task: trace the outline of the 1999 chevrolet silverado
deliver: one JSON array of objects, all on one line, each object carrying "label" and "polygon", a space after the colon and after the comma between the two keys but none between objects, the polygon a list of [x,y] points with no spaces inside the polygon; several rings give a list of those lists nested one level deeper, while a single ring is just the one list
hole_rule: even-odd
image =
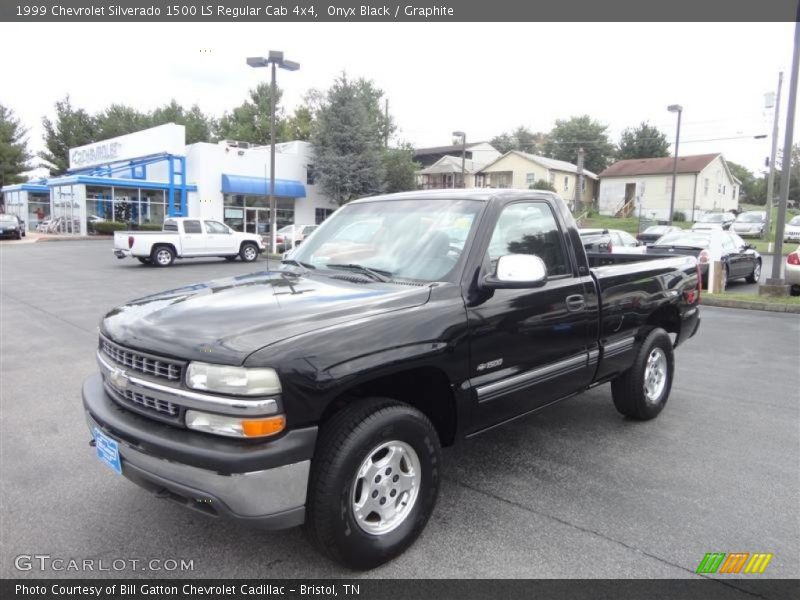
[{"label": "1999 chevrolet silverado", "polygon": [[151,295],[112,310],[101,321],[97,360],[101,371],[83,385],[83,404],[98,456],[114,470],[147,489],[207,514],[274,529],[304,524],[313,542],[327,555],[352,568],[371,568],[399,555],[417,538],[435,507],[440,480],[440,449],[609,381],[614,405],[623,416],[640,421],[656,417],[667,403],[674,376],[673,349],[694,335],[699,325],[700,282],[694,257],[587,255],[565,202],[550,192],[478,189],[407,193],[360,199],[339,210],[276,268]]}]

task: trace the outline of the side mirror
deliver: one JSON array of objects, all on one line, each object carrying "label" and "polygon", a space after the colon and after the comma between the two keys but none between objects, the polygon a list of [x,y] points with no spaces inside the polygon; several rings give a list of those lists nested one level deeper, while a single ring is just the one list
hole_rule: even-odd
[{"label": "side mirror", "polygon": [[494,273],[485,277],[483,281],[484,287],[495,289],[515,289],[534,288],[543,286],[547,280],[547,270],[544,261],[536,255],[520,254],[510,254],[502,256],[498,259]]}]

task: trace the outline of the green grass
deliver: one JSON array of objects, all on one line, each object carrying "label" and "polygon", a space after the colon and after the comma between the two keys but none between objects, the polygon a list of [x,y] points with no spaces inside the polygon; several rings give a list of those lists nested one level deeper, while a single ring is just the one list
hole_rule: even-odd
[{"label": "green grass", "polygon": [[704,293],[702,297],[708,297],[729,300],[748,302],[759,302],[769,304],[800,305],[800,296],[765,296],[741,293],[729,292],[709,294]]},{"label": "green grass", "polygon": [[[635,236],[639,231],[639,220],[637,217],[619,218],[613,216],[601,215],[596,214],[591,217],[585,219],[582,225],[583,228],[616,229],[625,231]],[[691,227],[691,223],[687,222],[674,222],[673,225],[687,229]]]},{"label": "green grass", "polygon": [[[768,241],[764,240],[749,238],[743,238],[745,242],[752,245],[761,253],[768,253]],[[793,242],[788,243],[784,242],[782,249],[782,255],[785,256],[798,248],[798,244]]]}]

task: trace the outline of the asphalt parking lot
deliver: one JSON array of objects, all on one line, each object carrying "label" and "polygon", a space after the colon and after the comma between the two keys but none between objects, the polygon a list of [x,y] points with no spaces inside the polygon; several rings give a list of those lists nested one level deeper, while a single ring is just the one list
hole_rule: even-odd
[{"label": "asphalt parking lot", "polygon": [[[624,420],[614,410],[607,385],[446,451],[443,487],[433,518],[417,543],[396,561],[358,577],[690,578],[706,552],[773,552],[765,577],[800,578],[800,427],[800,318],[796,315],[704,307],[700,333],[677,352],[676,378],[669,404],[658,419],[643,424]],[[215,521],[152,496],[112,472],[95,458],[81,408],[80,385],[94,370],[98,320],[105,311],[124,301],[168,288],[267,267],[265,262],[183,261],[168,269],[147,268],[132,260],[118,261],[110,253],[110,242],[78,241],[0,246],[0,577],[81,577],[83,573],[15,570],[15,557],[23,553],[82,559],[192,559],[193,573],[121,571],[105,575],[219,577],[354,577],[314,552],[299,529],[268,533]]]}]

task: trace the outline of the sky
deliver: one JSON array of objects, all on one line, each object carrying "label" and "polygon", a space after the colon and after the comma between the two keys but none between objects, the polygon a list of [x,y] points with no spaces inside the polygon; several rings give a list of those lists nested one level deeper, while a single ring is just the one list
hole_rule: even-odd
[{"label": "sky", "polygon": [[[216,23],[0,24],[0,103],[12,108],[28,129],[32,150],[42,149],[41,117],[54,115],[54,102],[69,93],[74,104],[93,113],[116,101],[145,111],[174,99],[187,106],[196,103],[205,111],[218,116],[242,102],[248,90],[268,76],[268,70],[248,68],[244,58],[283,49],[286,58],[302,64],[298,72],[280,71],[278,80],[288,112],[300,103],[309,89],[326,89],[340,72],[371,79],[385,92],[398,127],[394,142],[405,141],[419,147],[451,144],[453,130],[466,131],[468,141],[483,141],[523,124],[534,131],[549,131],[557,120],[585,113],[607,125],[612,142],[618,142],[621,131],[645,120],[660,128],[674,142],[676,117],[665,108],[676,103],[684,106],[679,155],[716,152],[759,173],[770,150],[770,139],[752,139],[772,131],[772,111],[764,109],[764,94],[776,90],[779,71],[784,70],[781,124],[785,123],[794,23],[453,23]],[[782,126],[777,148],[784,146]],[[798,122],[794,138],[800,139]]]}]

